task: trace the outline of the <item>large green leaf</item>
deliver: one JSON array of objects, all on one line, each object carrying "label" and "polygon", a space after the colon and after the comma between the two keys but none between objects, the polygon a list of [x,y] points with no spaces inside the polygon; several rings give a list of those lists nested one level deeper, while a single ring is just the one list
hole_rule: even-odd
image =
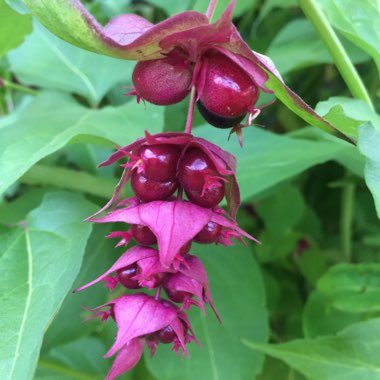
[{"label": "large green leaf", "polygon": [[119,107],[107,107],[99,110],[86,108],[78,104],[70,96],[53,93],[45,93],[36,98],[29,106],[14,118],[10,117],[3,118],[0,122],[0,159],[1,163],[0,170],[0,194],[4,191],[34,164],[44,157],[60,149],[74,138],[78,139],[86,135],[86,142],[92,139],[96,142],[105,139],[115,144],[122,146],[142,136],[146,128],[152,133],[161,131],[163,126],[163,108],[149,105],[145,110],[143,105],[138,105],[132,102]]},{"label": "large green leaf", "polygon": [[303,332],[306,338],[314,338],[323,335],[330,335],[338,333],[343,328],[361,321],[361,315],[357,314],[349,313],[338,310],[333,307],[328,299],[318,291],[313,291],[308,297],[306,304],[304,308],[302,318]]},{"label": "large green leaf", "polygon": [[33,380],[101,380],[105,378],[102,375],[107,373],[108,369],[107,362],[101,358],[106,350],[105,345],[98,339],[91,337],[85,337],[80,339],[72,341],[68,343],[57,346],[53,348],[39,360],[36,374]]},{"label": "large green leaf", "polygon": [[0,372],[4,380],[26,380],[32,378],[41,345],[44,332],[72,285],[79,271],[85,246],[91,230],[91,225],[82,223],[83,219],[94,211],[94,206],[83,198],[66,193],[51,193],[45,197],[40,207],[31,212],[22,225],[10,229],[0,235],[0,266],[2,275],[0,281],[2,308],[0,319],[0,328],[2,332],[2,339],[0,345]]},{"label": "large green leaf", "polygon": [[[25,43],[15,50],[9,53],[8,57],[12,70],[21,81],[29,85],[34,85],[50,89],[76,93],[86,97],[91,104],[96,104],[114,86],[120,83],[129,84],[134,63],[133,61],[120,60],[89,52],[69,44],[56,37],[35,21],[33,33],[27,37]],[[124,91],[120,84],[119,92]]]},{"label": "large green leaf", "polygon": [[380,145],[380,126],[376,127],[369,123],[367,123],[359,128],[359,148],[362,154],[366,157],[365,176],[366,183],[372,194],[373,195],[378,217],[380,218]]},{"label": "large green leaf", "polygon": [[10,50],[16,47],[22,43],[24,39],[24,37],[32,31],[32,19],[30,15],[21,15],[15,11],[8,5],[6,4],[4,0],[0,0],[0,58]]},{"label": "large green leaf", "polygon": [[358,136],[358,127],[366,121],[370,121],[374,125],[378,125],[380,129],[380,117],[372,110],[368,104],[361,100],[344,97],[332,97],[327,100],[319,102],[316,108],[317,113],[324,115],[324,118],[332,123],[349,136],[357,140]]},{"label": "large green leaf", "polygon": [[[314,28],[308,20],[304,19],[295,19],[286,24],[284,28],[280,30],[272,42],[266,54],[271,57],[279,71],[283,74],[291,71],[310,66],[325,63],[334,63],[333,59]],[[350,56],[355,63],[366,61],[370,58],[353,44],[346,44],[347,49]]]},{"label": "large green leaf", "polygon": [[247,343],[251,348],[282,360],[305,375],[311,380],[380,380],[380,341],[378,337],[380,333],[380,320],[378,318],[350,326],[335,336],[322,337],[314,339],[302,339],[280,344],[260,344],[249,342]]},{"label": "large green leaf", "polygon": [[313,141],[282,135],[277,135],[259,128],[248,128],[243,132],[244,138],[244,146],[242,150],[234,137],[228,142],[226,133],[222,131],[215,133],[215,128],[205,126],[196,129],[196,135],[209,139],[216,144],[235,155],[238,163],[237,176],[243,199],[251,197],[280,182],[292,177],[313,166],[327,161],[337,159],[346,153],[357,154],[355,147],[340,140],[334,138],[328,141]]},{"label": "large green leaf", "polygon": [[377,0],[317,0],[322,6],[324,12],[327,16],[331,24],[337,29],[346,37],[373,57],[380,72],[380,7]]},{"label": "large green leaf", "polygon": [[256,342],[264,342],[268,337],[268,331],[262,280],[256,264],[249,251],[241,246],[231,248],[195,246],[193,252],[199,255],[208,272],[213,297],[223,322],[221,326],[209,308],[206,318],[200,311],[195,309],[190,312],[190,320],[202,347],[193,344],[189,346],[191,357],[182,361],[167,347],[159,347],[155,357],[147,360],[147,365],[159,380],[239,380],[252,379],[261,369],[263,362],[263,357],[253,353],[242,344],[241,337],[248,336]]},{"label": "large green leaf", "polygon": [[368,263],[348,264],[342,263],[332,267],[319,280],[317,286],[318,290],[322,293],[333,306],[342,311],[357,313],[374,312],[380,311],[380,264],[374,263]]}]

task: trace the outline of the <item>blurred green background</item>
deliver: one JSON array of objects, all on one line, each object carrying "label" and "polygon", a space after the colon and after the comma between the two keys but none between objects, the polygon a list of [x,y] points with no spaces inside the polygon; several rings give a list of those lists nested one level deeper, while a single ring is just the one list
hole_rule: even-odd
[{"label": "blurred green background", "polygon": [[[376,335],[380,329],[380,226],[373,199],[380,209],[380,142],[379,91],[380,19],[379,4],[374,0],[334,0],[300,1],[317,5],[337,34],[368,92],[372,105],[352,96],[322,38],[307,18],[296,0],[238,0],[234,15],[234,23],[251,48],[271,57],[287,84],[318,112],[332,122],[359,131],[359,148],[308,125],[278,101],[263,110],[255,127],[243,129],[244,149],[240,148],[235,135],[228,141],[226,131],[207,126],[196,112],[194,134],[208,139],[235,155],[238,161],[238,177],[243,203],[238,215],[239,225],[262,241],[262,245],[234,246],[230,248],[194,246],[193,253],[198,254],[208,270],[213,298],[224,323],[220,326],[209,311],[205,319],[198,310],[191,310],[190,319],[202,346],[190,345],[191,358],[181,359],[162,344],[153,360],[147,355],[135,369],[121,378],[135,380],[279,380],[380,379],[380,342]],[[118,146],[125,146],[145,132],[183,131],[189,99],[170,107],[138,104],[125,95],[135,63],[102,56],[79,49],[55,37],[28,14],[21,1],[0,1],[0,193],[0,296],[2,300],[0,323],[0,374],[5,380],[87,380],[104,378],[112,361],[101,358],[113,341],[115,332],[113,323],[82,322],[87,314],[79,305],[94,307],[116,296],[100,286],[72,296],[71,290],[104,272],[122,251],[115,253],[112,243],[104,239],[112,226],[92,226],[81,221],[103,205],[112,194],[121,170],[117,165],[100,169],[96,166]],[[119,13],[136,13],[155,23],[184,10],[192,9],[204,12],[208,5],[206,0],[96,0],[83,3],[102,24]],[[229,1],[220,0],[214,17],[218,17]],[[259,100],[264,103],[274,98],[267,94]]]}]

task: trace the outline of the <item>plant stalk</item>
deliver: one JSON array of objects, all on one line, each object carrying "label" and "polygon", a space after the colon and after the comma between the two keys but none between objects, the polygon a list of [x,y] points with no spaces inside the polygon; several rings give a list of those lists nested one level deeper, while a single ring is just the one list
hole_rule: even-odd
[{"label": "plant stalk", "polygon": [[38,95],[38,91],[32,89],[15,83],[11,81],[4,79],[0,78],[0,87],[4,87],[10,89],[12,89],[18,91],[23,92],[30,95],[36,96]]},{"label": "plant stalk", "polygon": [[341,206],[341,224],[340,222],[341,230],[341,249],[347,261],[350,262],[352,258],[352,228],[354,212],[355,196],[355,185],[353,182],[349,182],[342,187]]},{"label": "plant stalk", "polygon": [[316,0],[299,0],[299,4],[306,16],[316,29],[333,58],[336,66],[352,95],[356,98],[365,101],[373,110],[374,107],[370,97],[366,88],[337,35],[319,6]]}]

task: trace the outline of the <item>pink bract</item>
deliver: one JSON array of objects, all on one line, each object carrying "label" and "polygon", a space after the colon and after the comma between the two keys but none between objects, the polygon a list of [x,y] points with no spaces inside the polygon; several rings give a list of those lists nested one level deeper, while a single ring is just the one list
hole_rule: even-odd
[{"label": "pink bract", "polygon": [[[88,309],[94,313],[94,317],[103,315],[103,320],[111,316],[115,319],[118,329],[115,342],[108,352],[105,355],[106,358],[117,354],[116,358],[106,379],[111,380],[132,368],[138,361],[142,355],[144,342],[147,341],[153,355],[158,342],[149,342],[149,336],[154,333],[170,325],[176,334],[176,338],[173,342],[173,349],[176,350],[180,349],[187,354],[186,343],[196,340],[190,324],[185,314],[176,306],[164,300],[157,300],[143,293],[124,295],[106,304],[100,306],[94,309]],[[110,307],[109,311],[102,312],[100,309]]]},{"label": "pink bract", "polygon": [[174,263],[176,267],[180,264],[181,260],[177,255],[180,249],[191,240],[211,221],[221,225],[225,230],[230,231],[239,237],[244,236],[252,240],[257,241],[257,240],[239,228],[236,222],[226,218],[222,215],[221,211],[217,212],[201,207],[186,201],[178,200],[173,201],[156,201],[129,207],[118,209],[101,218],[90,218],[89,220],[97,223],[112,222],[121,222],[133,224],[141,224],[149,227],[156,236],[161,265],[165,268],[169,268]]}]

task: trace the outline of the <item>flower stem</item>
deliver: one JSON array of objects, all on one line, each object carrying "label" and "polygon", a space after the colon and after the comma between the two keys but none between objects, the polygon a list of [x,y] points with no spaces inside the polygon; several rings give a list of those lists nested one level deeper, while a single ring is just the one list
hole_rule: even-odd
[{"label": "flower stem", "polygon": [[196,92],[196,88],[194,85],[191,90],[189,105],[187,118],[186,122],[185,133],[191,133],[192,129],[192,125],[195,102]]},{"label": "flower stem", "polygon": [[211,19],[212,17],[218,2],[218,0],[210,0],[210,2],[207,9],[206,14],[207,18],[211,21]]},{"label": "flower stem", "polygon": [[373,109],[374,109],[371,99],[360,77],[350,59],[341,42],[324,14],[318,4],[316,0],[299,0],[299,3],[304,13],[312,24],[313,24],[333,58],[337,68],[353,96],[364,101]]},{"label": "flower stem", "polygon": [[15,83],[11,81],[4,79],[0,78],[0,87],[3,87],[26,93],[30,95],[36,96],[38,95],[38,91],[32,89]]},{"label": "flower stem", "polygon": [[352,261],[351,260],[352,252],[352,226],[354,213],[355,195],[355,183],[351,182],[346,183],[342,189],[341,204],[341,221],[340,225],[341,231],[341,249],[344,255],[348,262]]}]

